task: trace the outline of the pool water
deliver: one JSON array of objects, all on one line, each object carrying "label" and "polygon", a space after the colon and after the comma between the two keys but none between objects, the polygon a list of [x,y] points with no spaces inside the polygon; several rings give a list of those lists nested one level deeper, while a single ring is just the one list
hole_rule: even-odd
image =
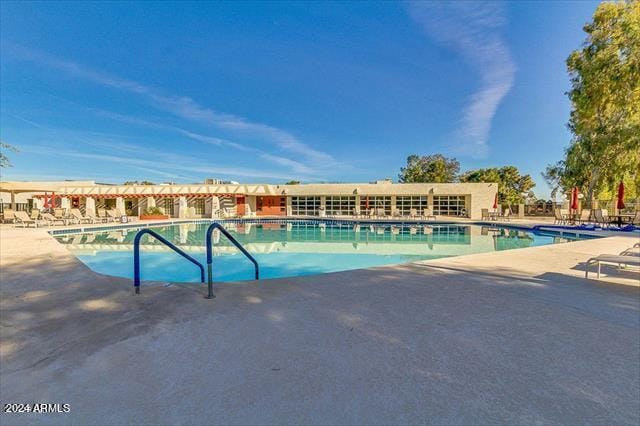
[{"label": "pool water", "polygon": [[[371,224],[323,224],[316,222],[248,223],[225,223],[225,228],[259,261],[261,278],[275,278],[316,274],[477,253],[498,251],[568,242],[575,238],[547,234],[520,229],[491,226],[451,224],[407,225]],[[129,278],[133,278],[133,241],[138,229],[131,228],[106,231],[56,236],[57,240],[63,244],[88,267],[99,273]],[[141,274],[143,280],[174,282],[199,282],[199,269],[151,237],[147,235],[141,239]],[[215,282],[253,279],[253,264],[217,231],[213,232],[214,245],[213,274]],[[205,236],[208,223],[190,223],[177,225],[153,227],[154,230],[206,265]]]}]

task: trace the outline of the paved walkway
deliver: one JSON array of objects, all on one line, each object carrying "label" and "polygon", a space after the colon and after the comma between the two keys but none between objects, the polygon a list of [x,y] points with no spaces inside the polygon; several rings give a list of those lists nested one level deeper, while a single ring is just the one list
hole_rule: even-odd
[{"label": "paved walkway", "polygon": [[0,230],[0,402],[71,403],[71,414],[0,415],[1,424],[302,424],[398,424],[413,423],[452,424],[638,424],[640,420],[640,291],[637,272],[619,272],[605,267],[602,281],[584,280],[583,261],[602,252],[617,253],[636,242],[631,238],[618,237],[314,276],[217,285],[217,299],[204,300],[205,289],[194,285],[145,288],[140,296],[132,296],[131,281],[94,274],[42,230]]}]

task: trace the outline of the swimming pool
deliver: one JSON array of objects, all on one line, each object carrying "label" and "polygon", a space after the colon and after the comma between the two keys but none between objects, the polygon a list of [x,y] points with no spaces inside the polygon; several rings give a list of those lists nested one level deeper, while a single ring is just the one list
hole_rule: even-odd
[{"label": "swimming pool", "polygon": [[[477,253],[506,250],[567,242],[578,238],[522,229],[480,225],[454,224],[385,224],[325,223],[317,221],[278,221],[274,223],[236,221],[222,224],[257,260],[260,265],[261,278],[275,278],[323,273]],[[99,273],[129,278],[133,278],[133,241],[139,227],[53,236],[88,267]],[[172,251],[147,235],[141,239],[141,271],[143,280],[174,282],[199,282],[198,270]],[[214,230],[213,239],[214,243],[213,276],[215,281],[249,280],[253,278],[253,266],[231,243]],[[206,265],[205,233],[209,223],[183,223],[174,225],[156,226],[151,228]]]}]

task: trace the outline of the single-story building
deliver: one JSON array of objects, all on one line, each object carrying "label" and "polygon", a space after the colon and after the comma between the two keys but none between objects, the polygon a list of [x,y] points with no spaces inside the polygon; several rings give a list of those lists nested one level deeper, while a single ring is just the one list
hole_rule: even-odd
[{"label": "single-story building", "polygon": [[338,216],[363,215],[375,208],[378,213],[408,215],[414,210],[421,214],[426,208],[438,216],[461,216],[477,219],[481,219],[481,209],[491,209],[498,189],[497,183],[393,183],[387,179],[370,183],[335,183],[285,185],[269,184],[170,184],[148,185],[120,185],[100,184],[92,181],[28,182],[0,182],[0,195],[2,199],[2,208],[25,210],[50,207],[77,208],[81,209],[114,208],[125,214],[133,216],[142,214],[149,207],[156,207],[169,216],[180,218],[195,217],[212,218],[222,214],[245,217],[266,216]]}]

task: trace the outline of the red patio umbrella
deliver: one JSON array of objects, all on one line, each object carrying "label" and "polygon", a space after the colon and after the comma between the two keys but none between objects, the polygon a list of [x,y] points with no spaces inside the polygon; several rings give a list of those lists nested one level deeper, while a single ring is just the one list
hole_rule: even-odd
[{"label": "red patio umbrella", "polygon": [[571,209],[576,210],[578,209],[578,197],[579,191],[577,187],[576,187],[572,189],[572,194]]},{"label": "red patio umbrella", "polygon": [[498,205],[498,193],[496,193],[495,196],[493,207],[493,209],[497,209]]},{"label": "red patio umbrella", "polygon": [[624,183],[621,181],[619,185],[618,189],[617,210],[621,210],[625,208],[624,199]]}]

